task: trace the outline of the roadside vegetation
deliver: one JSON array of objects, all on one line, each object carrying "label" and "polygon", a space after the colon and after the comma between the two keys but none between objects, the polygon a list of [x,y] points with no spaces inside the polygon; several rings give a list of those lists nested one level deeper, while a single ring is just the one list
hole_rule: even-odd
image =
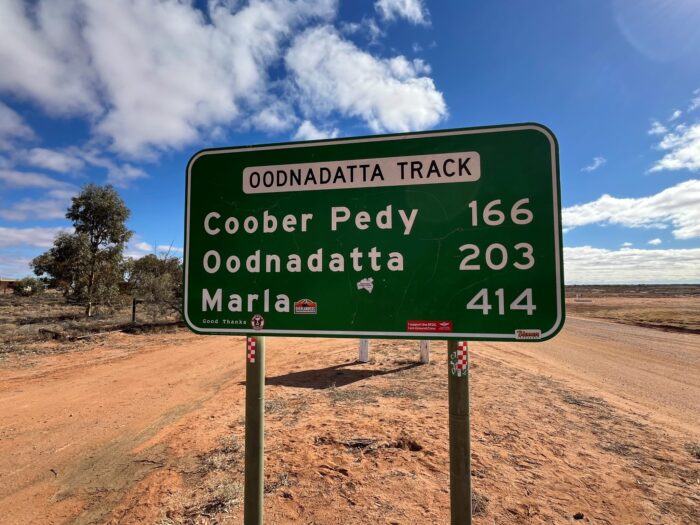
[{"label": "roadside vegetation", "polygon": [[[113,187],[88,184],[72,201],[65,217],[72,221],[73,233],[59,233],[49,250],[33,259],[31,267],[37,277],[27,277],[15,283],[13,293],[0,295],[0,357],[15,352],[37,353],[57,350],[56,343],[81,341],[114,330],[141,330],[161,326],[173,326],[180,321],[182,268],[180,259],[169,252],[148,255],[136,259],[124,256],[126,244],[133,234],[125,224],[131,213]],[[136,318],[132,319],[132,307],[136,303]]]}]

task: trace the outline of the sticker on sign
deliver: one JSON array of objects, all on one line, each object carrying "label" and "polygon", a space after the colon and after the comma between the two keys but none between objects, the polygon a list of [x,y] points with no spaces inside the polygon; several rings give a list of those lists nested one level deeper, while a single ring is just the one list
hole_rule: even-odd
[{"label": "sticker on sign", "polygon": [[407,322],[406,330],[409,332],[451,332],[453,328],[453,324],[452,321],[424,321],[412,320]]},{"label": "sticker on sign", "polygon": [[537,340],[541,339],[541,330],[528,330],[520,329],[515,331],[515,335],[516,339],[521,340]]},{"label": "sticker on sign", "polygon": [[515,125],[208,150],[194,154],[187,167],[184,273],[184,316],[189,328],[203,334],[242,334],[254,329],[261,334],[344,337],[378,337],[531,341],[548,339],[558,332],[564,319],[558,150],[553,133],[539,124]]}]

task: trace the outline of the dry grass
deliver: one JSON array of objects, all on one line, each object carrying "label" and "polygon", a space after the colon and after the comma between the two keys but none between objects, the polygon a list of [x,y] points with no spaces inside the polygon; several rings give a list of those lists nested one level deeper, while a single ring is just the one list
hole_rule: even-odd
[{"label": "dry grass", "polygon": [[0,294],[0,359],[11,354],[41,354],[67,351],[81,348],[76,343],[87,342],[88,339],[116,330],[150,330],[154,327],[173,329],[176,320],[172,318],[159,319],[157,323],[142,324],[138,321],[146,319],[144,313],[139,317],[137,311],[137,323],[132,325],[129,298],[124,298],[123,305],[111,311],[99,310],[92,318],[85,318],[83,306],[68,303],[60,293],[50,289],[46,293],[30,297],[22,297],[11,294]]},{"label": "dry grass", "polygon": [[264,409],[266,414],[272,414],[277,413],[283,411],[287,408],[288,402],[287,400],[280,398],[270,400],[266,400]]},{"label": "dry grass", "polygon": [[687,443],[686,447],[689,453],[694,459],[699,460],[700,460],[700,443],[696,442],[692,443]]},{"label": "dry grass", "polygon": [[199,516],[210,518],[215,514],[227,513],[235,506],[240,505],[243,494],[243,485],[237,481],[224,481],[210,488],[208,496],[198,503],[187,508],[184,513],[185,517],[192,518]]},{"label": "dry grass", "polygon": [[670,297],[691,297],[700,295],[700,284],[693,284],[691,285],[570,285],[565,288],[567,298],[573,298],[579,295],[584,298],[618,297],[622,296],[627,297],[651,298]]},{"label": "dry grass", "polygon": [[472,490],[472,514],[478,516],[482,515],[486,513],[489,500],[486,496],[481,494],[475,490]]},{"label": "dry grass", "polygon": [[599,444],[600,448],[604,451],[627,457],[636,456],[639,447],[631,443],[625,442],[611,441],[609,442],[603,442]]},{"label": "dry grass", "polygon": [[568,315],[590,317],[660,329],[694,333],[700,333],[700,285],[656,285],[654,286],[574,286],[566,288],[567,300],[566,308]]},{"label": "dry grass", "polygon": [[377,389],[377,394],[383,397],[397,398],[401,398],[413,400],[417,400],[421,398],[414,388],[405,387],[401,386],[392,386],[385,388]]},{"label": "dry grass", "polygon": [[565,392],[562,397],[563,401],[569,404],[589,408],[601,407],[605,407],[607,404],[603,399],[595,397],[572,393],[573,392]]},{"label": "dry grass", "polygon": [[197,457],[197,466],[192,470],[186,471],[188,485],[194,489],[191,493],[178,495],[164,510],[164,516],[156,525],[200,525],[222,523],[222,515],[231,515],[239,512],[244,493],[243,477],[243,454],[242,445],[238,436],[230,434],[220,438],[216,447]]},{"label": "dry grass", "polygon": [[700,310],[694,305],[671,305],[665,306],[645,305],[637,307],[622,304],[618,305],[600,305],[593,303],[568,303],[567,308],[567,314],[580,316],[591,317],[649,327],[664,329],[670,329],[679,331],[700,332]]},{"label": "dry grass", "polygon": [[213,471],[231,470],[240,465],[242,459],[241,446],[238,436],[232,435],[222,437],[218,447],[200,456],[201,472],[206,473]]},{"label": "dry grass", "polygon": [[415,388],[400,386],[389,386],[385,388],[366,388],[345,386],[341,387],[337,387],[334,385],[327,390],[327,394],[333,404],[356,403],[360,402],[369,403],[377,403],[379,397],[396,398],[401,398],[411,400],[418,400],[420,397],[416,392]]},{"label": "dry grass", "polygon": [[277,478],[273,481],[266,481],[264,484],[264,492],[267,494],[273,493],[282,488],[286,488],[294,486],[297,483],[296,480],[290,477],[288,472],[282,472],[277,475]]},{"label": "dry grass", "polygon": [[369,389],[356,388],[344,386],[345,387],[337,387],[333,384],[327,391],[328,396],[333,404],[346,403],[353,403],[363,401],[367,403],[375,402],[377,397],[367,390]]}]

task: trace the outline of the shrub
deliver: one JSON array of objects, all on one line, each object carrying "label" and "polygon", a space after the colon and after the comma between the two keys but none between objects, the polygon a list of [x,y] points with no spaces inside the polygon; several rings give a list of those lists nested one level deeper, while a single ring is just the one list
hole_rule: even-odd
[{"label": "shrub", "polygon": [[45,284],[39,279],[32,277],[27,277],[17,281],[14,286],[14,293],[20,296],[31,296],[39,294],[44,292],[45,288]]}]

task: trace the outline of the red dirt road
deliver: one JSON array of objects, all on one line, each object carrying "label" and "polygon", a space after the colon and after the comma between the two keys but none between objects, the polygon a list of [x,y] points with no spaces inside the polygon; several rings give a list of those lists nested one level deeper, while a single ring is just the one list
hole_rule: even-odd
[{"label": "red dirt road", "polygon": [[222,384],[244,378],[244,369],[240,339],[197,338],[183,331],[176,337],[149,336],[149,344],[133,351],[129,339],[142,336],[119,335],[108,340],[108,347],[75,354],[65,354],[36,359],[32,368],[0,370],[0,405],[3,409],[0,437],[0,515],[3,523],[63,523],[82,507],[80,492],[94,486],[113,491],[125,490],[148,466],[123,464],[130,452],[214,395]]},{"label": "red dirt road", "polygon": [[700,335],[664,331],[596,320],[569,317],[564,331],[553,340],[535,345],[479,343],[490,356],[513,365],[568,380],[593,395],[599,395],[610,401],[639,411],[661,423],[700,436]]},{"label": "red dirt road", "polygon": [[[476,523],[568,523],[574,509],[586,507],[586,523],[693,523],[700,507],[698,464],[683,450],[686,443],[700,440],[700,337],[572,318],[558,338],[538,345],[474,343],[473,430],[476,490],[491,500],[485,514]],[[188,485],[198,468],[198,456],[215,447],[220,437],[231,431],[241,437],[244,391],[244,346],[242,338],[199,337],[183,331],[173,334],[142,336],[119,334],[86,351],[6,361],[0,368],[0,523],[157,523],[168,506],[174,509],[198,491]],[[268,397],[282,407],[267,418],[267,475],[291,474],[290,487],[265,498],[268,523],[337,523],[339,511],[347,523],[443,523],[447,515],[446,367],[443,345],[434,344],[430,367],[414,367],[409,361],[417,359],[416,343],[375,342],[372,350],[373,364],[349,365],[356,355],[356,340],[319,340],[276,338],[268,341]],[[349,453],[341,440],[352,435],[374,436],[384,445],[371,453]],[[422,446],[420,450],[402,449],[407,433]],[[240,506],[222,518],[240,523]]]}]

